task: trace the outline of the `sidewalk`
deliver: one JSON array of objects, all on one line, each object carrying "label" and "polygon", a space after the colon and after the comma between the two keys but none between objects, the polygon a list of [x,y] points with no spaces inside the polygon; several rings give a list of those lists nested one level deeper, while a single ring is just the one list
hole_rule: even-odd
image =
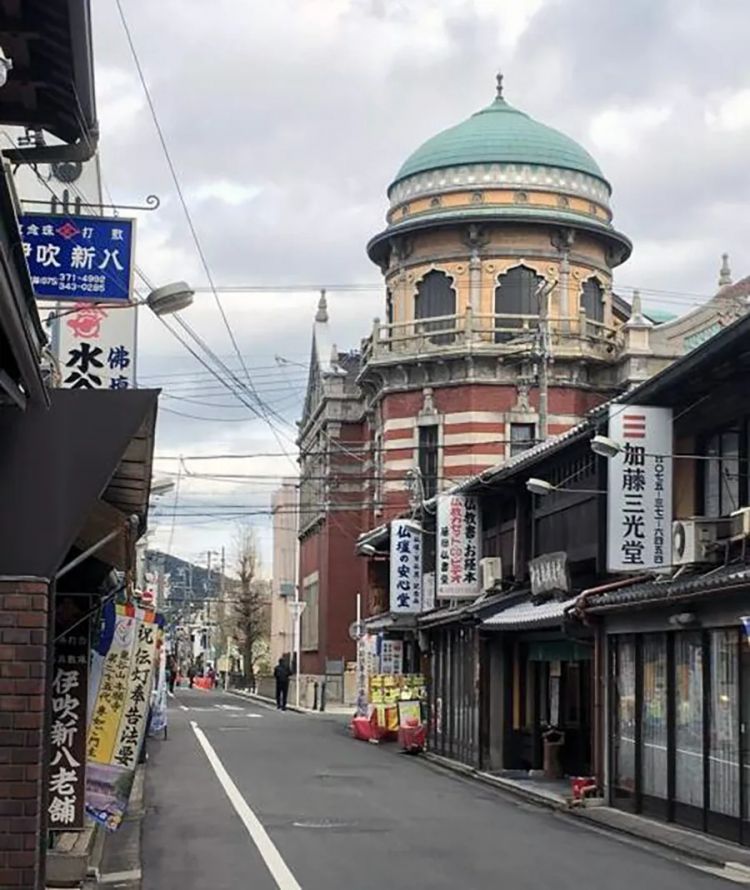
[{"label": "sidewalk", "polygon": [[644,842],[654,844],[691,859],[699,859],[710,865],[741,873],[750,884],[750,849],[712,836],[680,827],[672,823],[661,822],[606,806],[601,799],[592,799],[584,805],[574,804],[569,793],[562,793],[562,784],[558,782],[511,778],[481,771],[441,756],[427,752],[423,756],[430,764],[465,776],[513,795],[523,800],[564,814],[570,818],[577,818],[605,830],[621,833]]},{"label": "sidewalk", "polygon": [[[320,717],[329,716],[351,718],[355,710],[354,706],[335,704],[327,705],[324,711],[310,709],[302,706],[298,707],[291,703],[287,703],[287,709],[297,713]],[[228,689],[227,693],[261,703],[274,708],[276,707],[276,702],[269,697],[242,689]]]}]

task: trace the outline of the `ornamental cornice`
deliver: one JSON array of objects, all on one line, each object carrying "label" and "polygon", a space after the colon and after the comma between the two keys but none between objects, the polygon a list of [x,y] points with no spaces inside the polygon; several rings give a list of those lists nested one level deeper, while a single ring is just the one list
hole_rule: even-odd
[{"label": "ornamental cornice", "polygon": [[451,167],[419,173],[396,184],[389,192],[390,208],[394,208],[416,197],[445,194],[454,191],[474,189],[481,203],[481,189],[500,186],[516,189],[553,191],[564,195],[571,194],[591,199],[609,207],[610,189],[602,180],[580,172],[545,166],[495,163]]}]

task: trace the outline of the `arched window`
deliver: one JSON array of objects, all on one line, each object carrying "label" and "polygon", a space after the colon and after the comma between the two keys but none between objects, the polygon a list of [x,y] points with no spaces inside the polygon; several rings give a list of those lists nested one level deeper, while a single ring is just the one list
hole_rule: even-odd
[{"label": "arched window", "polygon": [[525,319],[519,316],[532,316],[538,319],[539,311],[539,301],[538,290],[544,279],[529,268],[522,266],[511,269],[500,277],[495,292],[495,343],[504,342],[516,336],[513,329],[525,327],[535,329],[538,323],[532,319]]},{"label": "arched window", "polygon": [[604,322],[604,317],[603,289],[597,278],[589,278],[583,284],[581,296],[581,309],[585,310],[587,319],[593,321]]},{"label": "arched window", "polygon": [[445,316],[455,316],[456,310],[456,295],[450,279],[445,273],[438,271],[431,271],[419,282],[417,294],[415,300],[415,319],[420,320],[434,318],[442,319],[434,322],[423,322],[416,327],[419,332],[448,331],[450,332],[429,337],[432,343],[439,344],[453,343],[454,339],[455,318],[441,318]]},{"label": "arched window", "polygon": [[388,289],[386,292],[386,322],[390,325],[394,323],[394,312],[393,297],[392,292]]}]

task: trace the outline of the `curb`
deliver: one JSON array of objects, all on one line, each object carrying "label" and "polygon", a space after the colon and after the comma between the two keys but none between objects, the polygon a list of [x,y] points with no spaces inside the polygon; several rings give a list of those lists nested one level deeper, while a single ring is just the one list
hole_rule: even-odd
[{"label": "curb", "polygon": [[[601,807],[578,807],[572,807],[567,802],[549,794],[518,786],[517,784],[430,752],[423,752],[422,759],[434,768],[459,775],[507,793],[516,798],[570,818],[584,821],[588,826],[614,835],[619,834],[635,840],[668,850],[672,853],[718,867],[731,870],[738,864],[731,858],[731,849],[725,855],[713,854],[706,850],[700,850],[691,844],[691,838],[687,837],[681,842],[660,836],[654,836],[622,824],[613,824],[594,815]],[[696,840],[719,844],[723,842],[710,836],[697,835]],[[658,823],[660,827],[672,827],[676,830],[682,830],[675,826]],[[740,864],[740,869],[750,871],[745,865]]]},{"label": "curb", "polygon": [[[276,710],[276,702],[268,697],[253,693],[240,690],[236,690],[228,689],[225,693],[260,703],[272,707]],[[287,704],[287,710],[300,714],[311,713],[292,704]]]}]

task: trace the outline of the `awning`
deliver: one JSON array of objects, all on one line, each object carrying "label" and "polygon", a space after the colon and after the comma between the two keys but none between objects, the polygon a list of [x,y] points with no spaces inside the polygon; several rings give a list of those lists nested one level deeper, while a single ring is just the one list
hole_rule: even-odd
[{"label": "awning", "polygon": [[[51,578],[73,547],[85,550],[134,514],[138,517],[138,534],[145,530],[150,487],[151,467],[158,392],[151,390],[126,391],[52,390],[50,409],[30,402],[25,412],[6,410],[0,412],[0,575],[22,575]],[[124,541],[115,541],[105,556],[110,565],[120,568],[124,558]]]},{"label": "awning", "polygon": [[378,615],[372,616],[364,620],[364,624],[368,633],[410,631],[417,630],[417,615],[410,614],[406,615],[387,612]]},{"label": "awning", "polygon": [[536,605],[530,601],[524,601],[492,615],[482,622],[483,629],[500,631],[552,627],[562,623],[566,609],[572,606],[578,597],[574,596],[562,601],[552,600]]}]

